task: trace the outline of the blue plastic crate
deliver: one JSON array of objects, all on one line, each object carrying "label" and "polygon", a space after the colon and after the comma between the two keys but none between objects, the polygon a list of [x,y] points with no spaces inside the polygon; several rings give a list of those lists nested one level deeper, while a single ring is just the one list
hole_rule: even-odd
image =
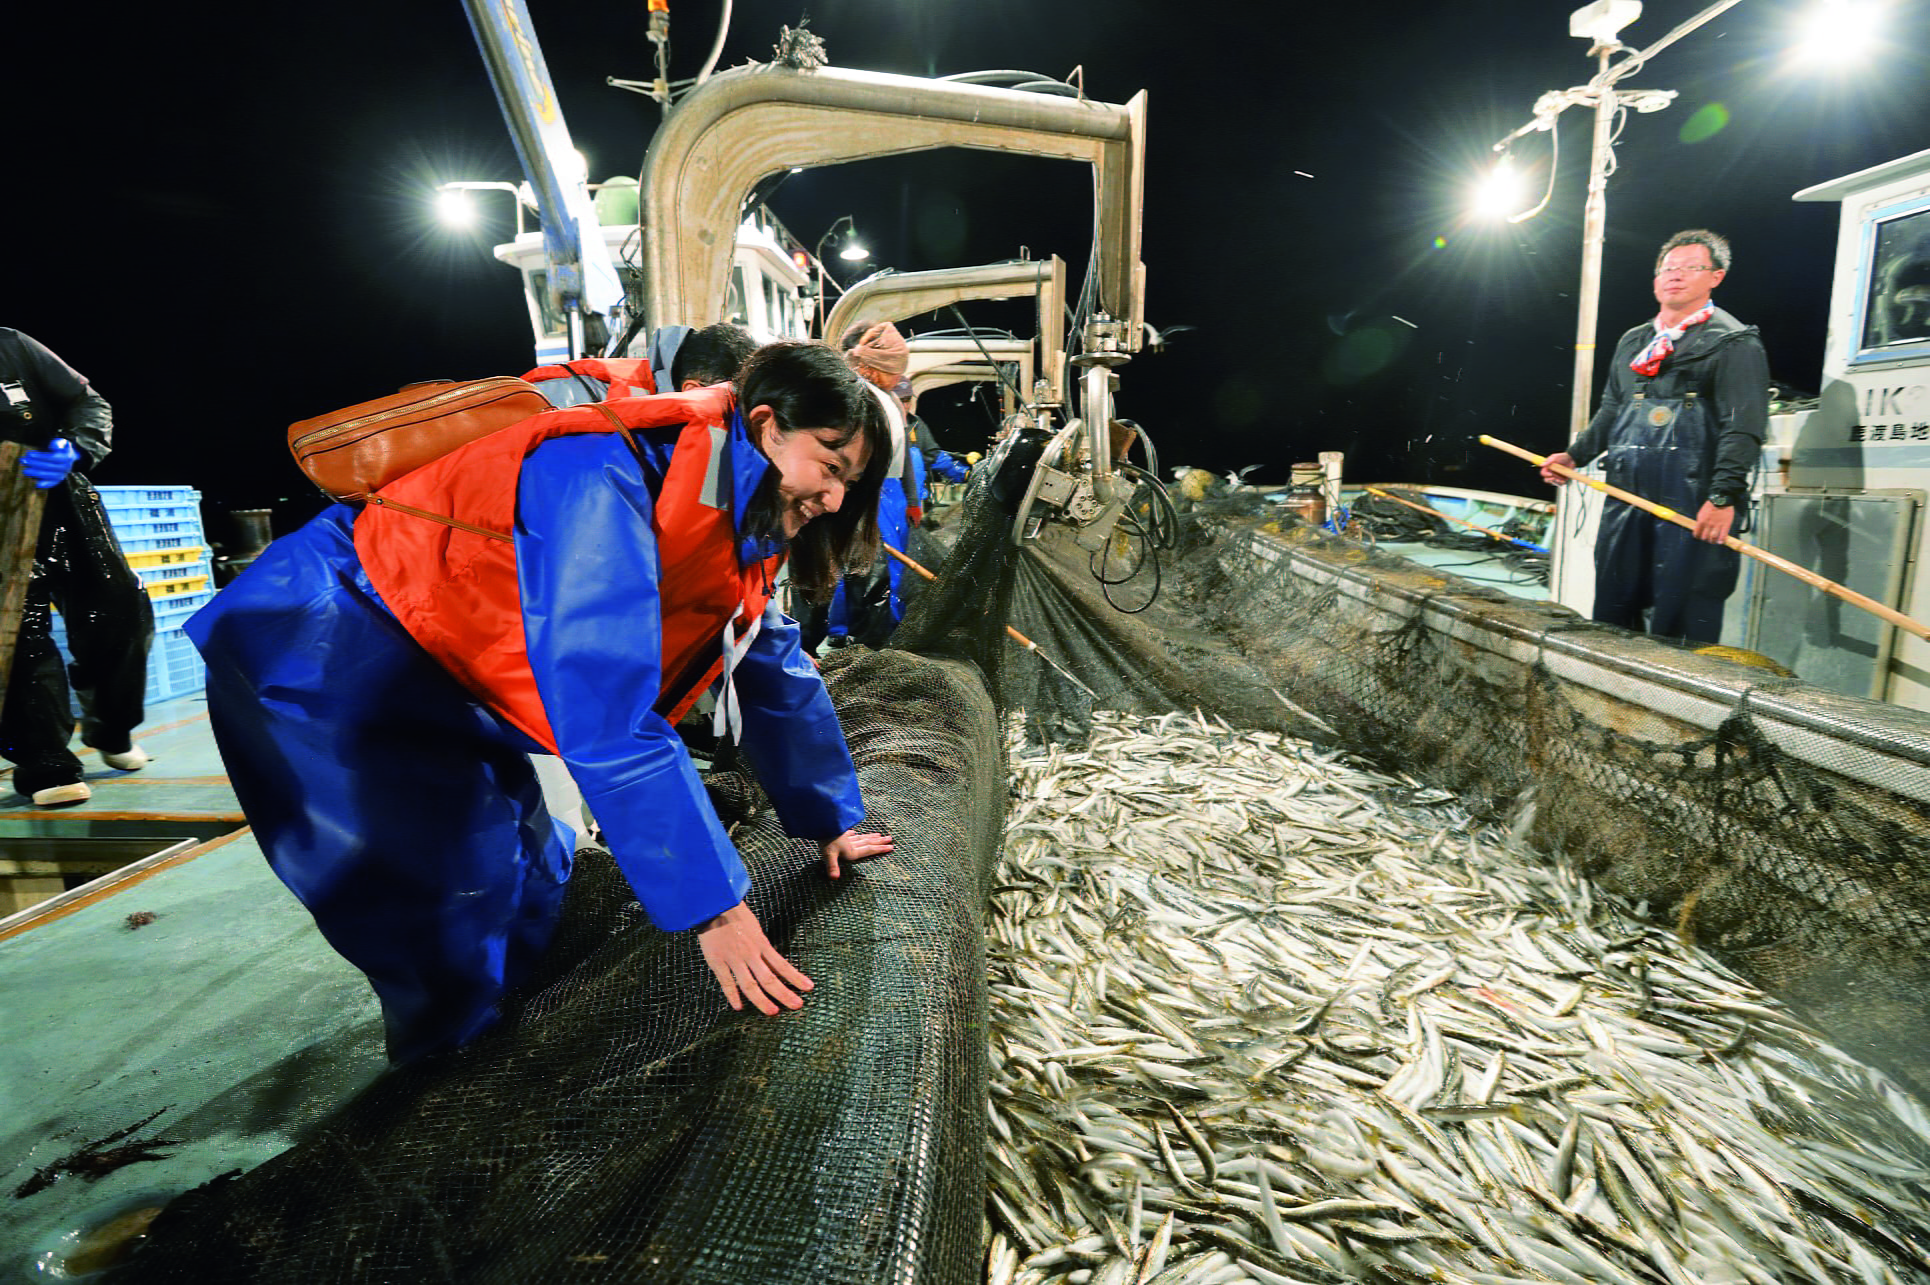
[{"label": "blue plastic crate", "polygon": [[202,546],[202,540],[199,531],[151,535],[135,535],[116,529],[114,533],[125,554],[165,549],[172,549]]},{"label": "blue plastic crate", "polygon": [[189,502],[199,502],[199,492],[192,487],[114,486],[96,486],[104,504],[111,510],[118,507]]},{"label": "blue plastic crate", "polygon": [[108,507],[106,511],[110,525],[117,529],[126,524],[161,522],[191,523],[198,528],[200,524],[200,512],[198,502],[162,503]]},{"label": "blue plastic crate", "polygon": [[121,486],[98,488],[110,525],[124,552],[130,554],[205,544],[199,502],[199,493],[191,487],[155,487]]},{"label": "blue plastic crate", "polygon": [[211,587],[193,592],[172,595],[152,602],[157,637],[162,633],[181,629],[189,617],[213,599],[214,591]]},{"label": "blue plastic crate", "polygon": [[206,683],[204,663],[187,635],[178,628],[163,633],[157,632],[148,659],[146,701],[152,703],[175,698],[204,690]]},{"label": "blue plastic crate", "polygon": [[[110,525],[124,552],[204,543],[202,528],[197,517],[184,516],[179,518],[133,521],[111,520]],[[156,542],[163,537],[170,541],[165,544]]]}]

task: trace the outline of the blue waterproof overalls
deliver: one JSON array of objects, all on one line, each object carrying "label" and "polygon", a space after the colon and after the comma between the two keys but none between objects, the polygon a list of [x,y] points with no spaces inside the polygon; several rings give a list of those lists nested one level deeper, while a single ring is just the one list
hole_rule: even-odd
[{"label": "blue waterproof overalls", "polygon": [[[547,750],[481,702],[407,633],[372,586],[352,540],[358,511],[337,505],[270,547],[187,626],[208,664],[209,715],[232,782],[271,866],[309,909],[332,946],[367,974],[382,1003],[391,1058],[399,1062],[465,1043],[495,1021],[500,997],[527,976],[553,931],[571,864],[570,832],[548,816],[527,755]],[[652,518],[671,448],[662,436],[639,432],[642,460],[610,433],[546,440],[524,459],[516,490],[515,559],[525,637],[558,751],[597,812],[618,862],[657,927],[678,931],[727,909],[743,896],[749,880],[674,729],[658,713],[658,557]],[[790,833],[829,839],[863,819],[857,781],[828,697],[790,622],[773,608],[734,671],[746,752]],[[730,416],[722,500],[737,516],[769,466]],[[744,564],[771,551],[745,545]]]}]

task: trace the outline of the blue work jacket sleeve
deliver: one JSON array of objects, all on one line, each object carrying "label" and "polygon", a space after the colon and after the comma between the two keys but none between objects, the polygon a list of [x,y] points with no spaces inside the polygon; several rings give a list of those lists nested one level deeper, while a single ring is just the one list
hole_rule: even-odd
[{"label": "blue work jacket sleeve", "polygon": [[929,495],[927,484],[927,463],[925,455],[917,445],[910,445],[907,451],[908,502],[922,509],[926,505]]},{"label": "blue work jacket sleeve", "polygon": [[934,453],[929,470],[948,482],[961,482],[967,480],[971,469],[955,456],[948,452],[941,450]]},{"label": "blue work jacket sleeve", "polygon": [[749,888],[749,874],[715,814],[686,749],[668,722],[653,709],[661,685],[660,558],[651,522],[655,503],[640,467],[617,436],[597,434],[551,440],[530,453],[520,475],[515,536],[522,615],[530,664],[559,751],[608,841],[613,856],[654,925],[675,932],[707,920],[740,902]]},{"label": "blue work jacket sleeve", "polygon": [[865,812],[853,762],[834,709],[815,665],[800,647],[800,626],[772,605],[766,608],[759,636],[734,671],[733,679],[745,722],[742,749],[789,835],[822,841],[834,838],[862,822]]}]

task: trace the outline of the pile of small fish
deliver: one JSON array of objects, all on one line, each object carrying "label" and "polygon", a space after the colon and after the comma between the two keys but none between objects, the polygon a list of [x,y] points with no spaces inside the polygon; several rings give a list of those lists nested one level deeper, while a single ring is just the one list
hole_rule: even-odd
[{"label": "pile of small fish", "polygon": [[1085,749],[1014,747],[1014,794],[989,933],[992,1025],[987,1280],[1037,1285],[1206,1285],[1210,1282],[1651,1282],[1667,1285],[1930,1281],[1930,1115],[1891,1080],[1833,1048],[1774,1001],[1559,865],[1523,851],[1505,827],[1472,819],[1451,795],[1290,738],[1181,714],[1150,718],[1102,714]]}]

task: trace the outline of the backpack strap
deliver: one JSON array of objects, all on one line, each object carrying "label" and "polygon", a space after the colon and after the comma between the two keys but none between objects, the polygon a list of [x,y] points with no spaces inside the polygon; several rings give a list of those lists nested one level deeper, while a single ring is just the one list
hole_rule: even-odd
[{"label": "backpack strap", "polygon": [[402,504],[378,495],[370,495],[365,502],[369,505],[376,505],[499,541],[513,543],[513,536],[425,510]]}]

